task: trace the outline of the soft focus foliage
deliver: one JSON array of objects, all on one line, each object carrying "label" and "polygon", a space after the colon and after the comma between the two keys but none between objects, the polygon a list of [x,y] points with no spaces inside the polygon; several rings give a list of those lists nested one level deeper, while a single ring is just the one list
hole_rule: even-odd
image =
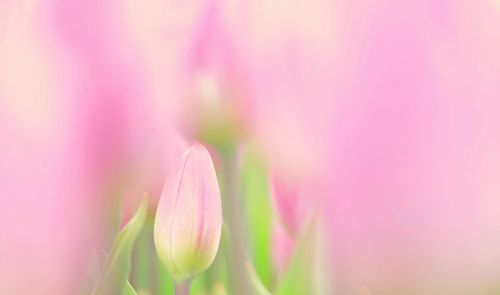
[{"label": "soft focus foliage", "polygon": [[131,292],[128,283],[128,278],[131,268],[130,256],[136,239],[144,224],[148,205],[146,200],[141,203],[141,204],[138,210],[134,216],[118,235],[112,246],[111,251],[104,267],[103,273],[96,285],[96,286],[92,294],[119,294],[123,292]]}]

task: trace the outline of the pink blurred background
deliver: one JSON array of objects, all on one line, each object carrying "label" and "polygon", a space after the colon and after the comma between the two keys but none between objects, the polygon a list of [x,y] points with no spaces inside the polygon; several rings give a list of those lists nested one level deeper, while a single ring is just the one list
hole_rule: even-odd
[{"label": "pink blurred background", "polygon": [[92,246],[101,234],[113,193],[131,197],[124,204],[136,205],[135,197],[147,190],[156,199],[166,176],[187,141],[194,139],[208,126],[230,126],[241,142],[255,141],[278,176],[293,183],[300,201],[283,200],[285,223],[301,222],[293,206],[309,202],[320,202],[326,219],[333,280],[341,295],[368,285],[373,294],[492,294],[500,285],[500,5],[494,1],[478,0],[367,0],[253,1],[89,0],[0,0],[0,290],[7,294],[74,294],[81,282]]}]

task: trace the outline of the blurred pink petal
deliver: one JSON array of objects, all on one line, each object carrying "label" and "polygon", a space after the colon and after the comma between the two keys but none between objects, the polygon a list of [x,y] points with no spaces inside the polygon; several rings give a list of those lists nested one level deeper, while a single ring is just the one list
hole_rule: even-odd
[{"label": "blurred pink petal", "polygon": [[50,30],[45,21],[45,14],[35,4],[21,1],[12,4],[7,14],[8,20],[0,42],[0,149],[0,230],[2,238],[0,245],[0,290],[6,294],[74,294],[81,286],[88,255],[91,245],[98,209],[96,198],[85,148],[79,136],[81,131],[70,86],[71,61],[51,37]]},{"label": "blurred pink petal", "polygon": [[159,109],[149,93],[152,88],[147,81],[139,56],[133,49],[120,21],[117,6],[110,1],[21,1],[14,4],[3,2],[9,9],[4,12],[7,17],[0,22],[0,101],[2,145],[2,208],[7,211],[2,217],[2,231],[7,238],[0,251],[2,257],[0,290],[15,294],[73,294],[85,277],[83,271],[86,264],[87,249],[94,245],[94,225],[102,220],[102,207],[109,202],[101,197],[114,194],[119,190],[135,195],[132,191],[136,188],[138,198],[146,191],[157,200],[163,182],[182,145],[170,131],[169,109]]},{"label": "blurred pink petal", "polygon": [[314,185],[311,183],[305,183],[298,179],[291,178],[287,175],[273,173],[270,180],[271,192],[276,210],[280,221],[285,229],[292,238],[296,238],[299,234],[302,228],[306,225],[317,205],[318,199],[313,188],[307,188],[306,185]]},{"label": "blurred pink petal", "polygon": [[500,233],[498,227],[500,207],[498,176],[500,172],[500,54],[500,19],[492,4],[485,1],[385,1],[339,1],[342,15],[337,26],[342,28],[342,49],[338,52],[345,66],[336,69],[346,75],[338,89],[338,106],[332,114],[335,119],[330,133],[333,144],[330,180],[331,192],[329,214],[337,271],[343,284],[364,284],[378,288],[381,293],[388,294],[388,286],[417,286],[424,294],[440,294],[450,292],[450,287],[466,289],[474,285],[477,289],[492,287],[500,270]]},{"label": "blurred pink petal", "polygon": [[299,2],[292,11],[286,1],[190,1],[184,2],[148,0],[143,6],[129,0],[124,6],[125,16],[129,29],[142,45],[140,50],[151,57],[149,71],[151,77],[159,74],[162,79],[160,85],[165,85],[164,81],[171,82],[161,90],[165,98],[180,99],[175,117],[182,118],[181,127],[195,133],[214,121],[235,127],[243,138],[247,135],[256,136],[274,164],[294,170],[298,174],[315,171],[314,162],[329,150],[321,142],[322,131],[330,118],[328,111],[332,104],[330,98],[332,94],[332,78],[334,62],[331,52],[335,45],[334,32],[321,28],[334,26],[331,14],[333,4],[328,1]]},{"label": "blurred pink petal", "polygon": [[100,180],[101,194],[119,195],[123,208],[122,223],[126,222],[138,205],[141,196],[145,193],[152,199],[150,208],[155,210],[162,186],[171,168],[176,166],[176,162],[186,147],[183,139],[173,129],[175,125],[175,117],[172,111],[175,107],[177,98],[167,97],[158,87],[162,85],[173,85],[152,68],[159,51],[149,52],[135,31],[126,13],[125,3],[110,1],[69,1],[51,0],[48,10],[51,14],[53,25],[60,41],[71,55],[78,61],[79,68],[78,83],[75,88],[75,95],[78,99],[80,112],[86,133],[82,134],[89,146],[89,155],[95,159],[94,166],[95,177]]},{"label": "blurred pink petal", "polygon": [[273,1],[258,0],[254,1],[227,1],[223,11],[227,34],[232,38],[240,65],[238,70],[243,73],[245,97],[248,105],[245,109],[252,119],[252,130],[268,155],[272,165],[299,175],[315,174],[319,173],[317,164],[329,150],[324,143],[324,131],[331,119],[331,111],[334,106],[333,93],[336,79],[333,75],[338,62],[333,54],[337,46],[336,5],[334,1],[315,0],[311,1],[295,1],[293,5],[286,1]]},{"label": "blurred pink petal", "polygon": [[294,249],[295,241],[290,237],[288,232],[284,229],[282,225],[276,222],[273,227],[272,244],[272,248],[273,262],[278,278],[282,275],[286,269]]},{"label": "blurred pink petal", "polygon": [[[124,225],[133,215],[140,203],[142,194],[146,193],[150,201],[149,208],[152,214],[156,212],[162,189],[166,180],[176,176],[176,168],[181,160],[181,156],[187,148],[187,144],[181,136],[173,131],[169,131],[163,137],[166,143],[158,139],[157,143],[162,147],[162,150],[158,149],[153,153],[133,157],[128,160],[143,160],[134,163],[130,170],[131,175],[125,182],[120,184],[121,195],[120,200],[122,206],[120,223]],[[148,157],[149,161],[144,162],[144,157]]]}]

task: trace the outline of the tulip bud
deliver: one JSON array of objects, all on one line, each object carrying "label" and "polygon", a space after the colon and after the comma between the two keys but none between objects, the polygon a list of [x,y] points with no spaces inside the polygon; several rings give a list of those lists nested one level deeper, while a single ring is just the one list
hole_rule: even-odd
[{"label": "tulip bud", "polygon": [[288,234],[292,237],[296,236],[305,222],[310,216],[309,216],[311,208],[315,201],[313,193],[297,180],[289,179],[273,173],[270,180],[271,186],[271,193],[279,218]]},{"label": "tulip bud", "polygon": [[176,282],[180,282],[192,279],[209,267],[213,261],[217,252],[221,234],[222,214],[220,192],[213,163],[209,153],[201,144],[195,144],[186,151],[181,158],[177,173],[164,187],[159,203],[156,215],[154,234],[155,246],[160,259],[165,266],[170,275]]}]

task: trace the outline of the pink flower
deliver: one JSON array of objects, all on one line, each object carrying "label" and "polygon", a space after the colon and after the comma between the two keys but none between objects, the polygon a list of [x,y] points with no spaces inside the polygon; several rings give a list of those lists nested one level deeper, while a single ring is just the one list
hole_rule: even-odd
[{"label": "pink flower", "polygon": [[305,234],[305,230],[311,227],[311,223],[318,214],[321,213],[319,205],[323,196],[318,182],[304,177],[298,178],[281,171],[273,170],[270,174],[271,197],[272,197],[277,217],[274,222],[272,239],[273,255],[273,261],[278,275],[281,275],[285,269],[293,253],[295,246]]},{"label": "pink flower", "polygon": [[298,237],[302,228],[308,221],[315,207],[315,204],[318,199],[312,187],[308,189],[305,182],[299,179],[295,179],[285,176],[287,175],[272,174],[270,179],[271,195],[273,197],[275,208],[278,214],[279,219],[282,224],[284,229],[294,238]]},{"label": "pink flower", "polygon": [[86,142],[79,136],[83,132],[75,98],[72,94],[71,60],[51,37],[51,29],[46,22],[46,15],[40,7],[24,1],[13,1],[0,22],[0,142],[0,236],[0,290],[6,294],[75,294],[80,290],[93,240],[100,207]]},{"label": "pink flower", "polygon": [[[500,55],[500,20],[498,10],[491,1],[347,1],[339,1],[341,16],[338,20],[342,46],[335,54],[340,62],[336,70],[344,73],[344,78],[338,82],[337,108],[330,110],[335,123],[325,136],[331,143],[329,174],[324,176],[330,187],[328,212],[339,285],[364,284],[384,294],[411,293],[410,286],[417,286],[422,293],[431,294],[451,293],[459,289],[472,294],[496,284],[500,261],[499,202],[500,183],[497,178],[500,173]],[[397,293],[391,286],[401,286]]]},{"label": "pink flower", "polygon": [[186,151],[181,160],[176,176],[166,183],[161,197],[156,216],[154,234],[156,248],[161,261],[166,267],[172,278],[178,282],[191,279],[207,269],[213,261],[217,252],[221,235],[222,215],[220,192],[214,167],[209,152],[200,144],[195,144]]},{"label": "pink flower", "polygon": [[182,136],[177,133],[174,117],[175,99],[164,95],[159,85],[170,85],[160,73],[151,72],[151,54],[142,48],[143,44],[129,27],[129,23],[123,12],[123,3],[111,1],[97,1],[49,0],[44,7],[48,11],[50,23],[54,28],[56,39],[63,47],[75,65],[75,80],[72,87],[81,119],[81,127],[84,131],[81,135],[88,147],[88,155],[92,158],[94,177],[100,181],[101,195],[119,196],[122,207],[122,223],[126,222],[138,205],[141,197],[146,193],[150,198],[150,209],[155,210],[165,180],[187,146]]},{"label": "pink flower", "polygon": [[104,227],[94,226],[102,221],[103,206],[110,203],[104,196],[115,195],[117,191],[128,196],[131,204],[145,192],[157,201],[169,169],[185,148],[171,129],[169,108],[158,108],[138,55],[123,45],[130,41],[118,17],[120,9],[108,1],[48,1],[0,1],[0,110],[1,148],[0,171],[2,214],[1,231],[6,241],[0,245],[0,290],[14,294],[73,294],[85,278],[84,271],[90,247],[95,246],[96,232]]},{"label": "pink flower", "polygon": [[214,124],[218,127],[235,129],[238,135],[244,138],[248,136],[257,138],[263,150],[268,154],[274,165],[282,166],[299,174],[318,170],[314,164],[329,150],[320,139],[324,129],[331,118],[328,111],[332,105],[334,63],[332,51],[335,46],[334,21],[332,14],[335,10],[330,0],[300,1],[291,6],[285,1],[190,1],[184,2],[149,0],[146,4],[130,1],[124,4],[125,18],[131,32],[140,39],[141,48],[151,56],[150,72],[159,74],[166,98],[180,100],[179,104],[174,103],[178,112],[177,118],[182,120],[181,125],[192,133],[203,132],[202,128],[210,128]]}]

